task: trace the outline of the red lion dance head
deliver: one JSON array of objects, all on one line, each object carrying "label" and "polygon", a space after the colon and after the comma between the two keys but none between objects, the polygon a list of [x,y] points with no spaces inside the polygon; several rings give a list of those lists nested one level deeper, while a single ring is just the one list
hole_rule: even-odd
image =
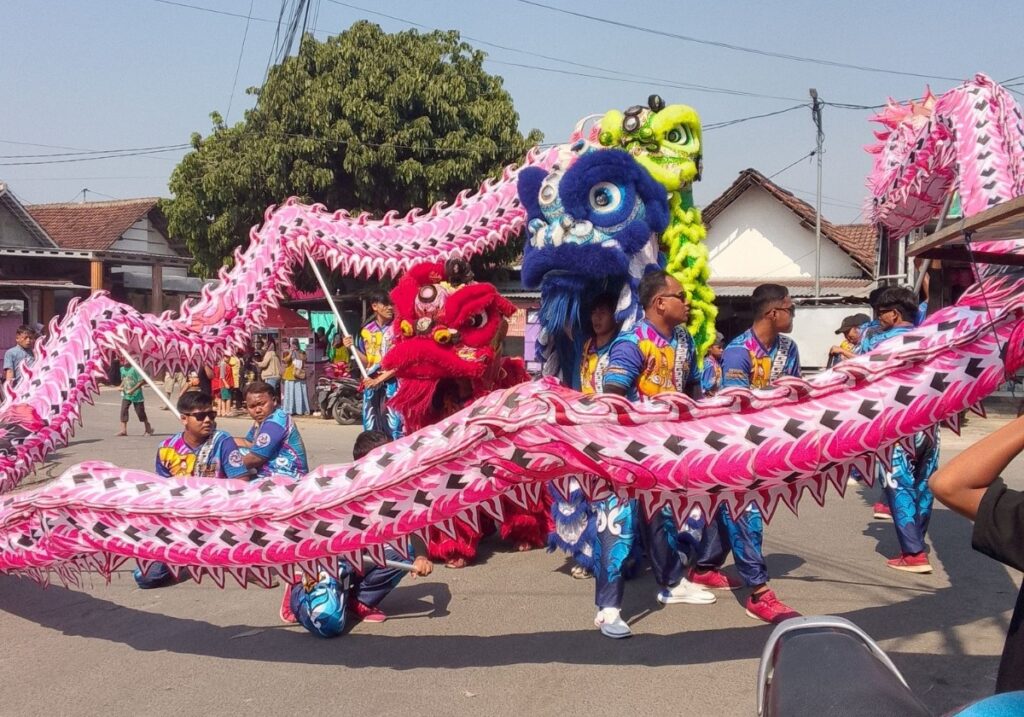
[{"label": "red lion dance head", "polygon": [[528,380],[522,361],[501,356],[501,344],[507,330],[507,318],[516,312],[516,307],[498,293],[492,284],[474,282],[468,264],[460,259],[443,263],[425,263],[411,268],[400,280],[391,294],[395,312],[393,327],[395,342],[384,358],[383,368],[395,371],[399,382],[398,391],[389,404],[402,414],[407,431],[414,431],[449,415],[473,399],[493,389],[506,387]]}]

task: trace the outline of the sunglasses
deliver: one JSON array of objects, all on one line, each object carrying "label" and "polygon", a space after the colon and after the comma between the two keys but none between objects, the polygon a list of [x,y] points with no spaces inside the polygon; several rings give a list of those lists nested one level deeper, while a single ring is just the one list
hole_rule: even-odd
[{"label": "sunglasses", "polygon": [[675,298],[683,302],[686,302],[687,296],[685,291],[681,291],[679,292],[659,295],[659,297],[666,298]]},{"label": "sunglasses", "polygon": [[208,410],[181,414],[184,416],[188,416],[194,418],[200,422],[207,420],[205,419],[215,420],[217,414],[215,410]]}]

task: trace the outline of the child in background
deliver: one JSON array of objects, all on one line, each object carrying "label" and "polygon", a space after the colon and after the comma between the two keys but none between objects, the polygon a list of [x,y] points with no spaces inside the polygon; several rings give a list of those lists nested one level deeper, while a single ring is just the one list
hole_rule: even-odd
[{"label": "child in background", "polygon": [[144,380],[141,374],[132,366],[120,366],[121,387],[120,431],[115,435],[120,436],[127,436],[128,417],[129,407],[133,408],[140,422],[144,423],[144,431],[147,436],[155,434],[146,413],[142,387]]}]

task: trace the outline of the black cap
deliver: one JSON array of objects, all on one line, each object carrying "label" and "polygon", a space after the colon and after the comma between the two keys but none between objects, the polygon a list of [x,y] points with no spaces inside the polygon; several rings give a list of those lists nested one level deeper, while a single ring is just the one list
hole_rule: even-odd
[{"label": "black cap", "polygon": [[842,334],[851,328],[858,327],[870,321],[871,320],[869,316],[863,313],[858,313],[844,318],[839,328],[834,332],[837,334]]}]

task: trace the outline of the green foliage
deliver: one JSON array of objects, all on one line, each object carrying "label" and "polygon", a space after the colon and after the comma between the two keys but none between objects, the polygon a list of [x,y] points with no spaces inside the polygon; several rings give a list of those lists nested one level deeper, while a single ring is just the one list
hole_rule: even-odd
[{"label": "green foliage", "polygon": [[[482,66],[484,54],[462,41],[456,31],[384,33],[379,26],[361,20],[339,35],[322,42],[306,35],[297,54],[272,69],[263,88],[249,88],[258,101],[241,122],[228,127],[217,113],[212,114],[213,130],[209,136],[192,135],[193,149],[173,171],[169,186],[175,198],[164,203],[171,234],[184,239],[202,274],[216,273],[237,246],[245,246],[251,226],[261,223],[266,207],[292,196],[323,204],[332,210],[368,211],[378,216],[391,209],[402,212],[452,198],[462,189],[474,187],[509,163],[521,161],[528,149],[543,139],[536,129],[525,137],[518,132],[518,116],[500,78],[486,73]],[[500,262],[516,256],[523,247],[510,246],[487,260]]]}]

